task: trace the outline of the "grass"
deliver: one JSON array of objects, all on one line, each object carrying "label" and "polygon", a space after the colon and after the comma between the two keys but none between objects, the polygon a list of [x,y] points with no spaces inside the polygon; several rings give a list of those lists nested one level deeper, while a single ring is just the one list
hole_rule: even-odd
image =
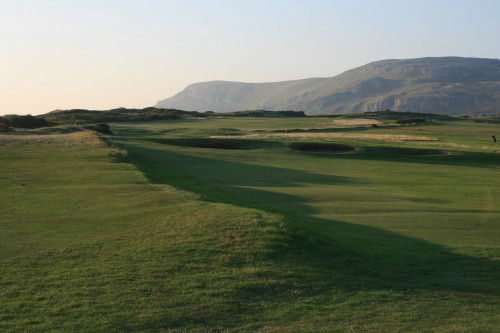
[{"label": "grass", "polygon": [[[287,128],[325,133],[328,118],[274,119],[211,119],[113,125],[113,145],[127,150],[127,154],[112,151],[89,138],[65,137],[37,141],[0,139],[2,173],[0,272],[0,331],[161,332],[300,332],[365,331],[494,332],[500,324],[500,279],[498,149],[488,141],[498,125],[467,121],[370,128],[347,128],[354,133],[427,136],[437,139],[431,142],[393,142],[347,138],[283,138],[272,140],[233,139],[225,142],[245,149],[216,149],[229,146],[200,144],[213,136],[271,133]],[[338,154],[293,150],[293,146],[322,145],[329,143],[356,147],[355,151]],[[418,154],[418,150],[442,149],[431,143],[444,144],[451,155]]]}]

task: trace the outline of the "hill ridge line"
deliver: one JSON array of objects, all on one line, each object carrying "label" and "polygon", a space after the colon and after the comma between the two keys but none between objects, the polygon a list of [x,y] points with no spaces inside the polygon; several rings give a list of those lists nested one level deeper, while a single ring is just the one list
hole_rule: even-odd
[{"label": "hill ridge line", "polygon": [[226,112],[259,109],[272,111],[285,110],[304,111],[308,114],[343,114],[384,110],[419,112],[456,115],[471,114],[494,114],[499,112],[498,105],[500,101],[500,59],[453,57],[448,57],[430,57],[410,59],[394,59],[374,61],[362,66],[351,69],[332,77],[317,77],[285,81],[259,83],[217,80],[193,83],[172,97],[159,101],[155,107],[202,111]]}]

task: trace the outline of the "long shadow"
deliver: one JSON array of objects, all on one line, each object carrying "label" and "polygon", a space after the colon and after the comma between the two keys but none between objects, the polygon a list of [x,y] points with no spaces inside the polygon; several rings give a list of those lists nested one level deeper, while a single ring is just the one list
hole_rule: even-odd
[{"label": "long shadow", "polygon": [[[488,168],[497,168],[500,163],[500,154],[496,153],[460,151],[456,151],[451,149],[417,148],[406,148],[391,146],[361,146],[360,144],[358,151],[347,154],[335,154],[312,152],[301,152],[301,153],[320,158],[348,159],[359,160],[379,160],[388,161],[393,160],[399,162],[416,163],[430,165],[469,166]],[[302,145],[308,142],[301,142]]]},{"label": "long shadow", "polygon": [[[187,155],[130,144],[125,146],[129,151],[128,162],[132,163],[147,176],[152,183],[166,184],[198,194],[205,200],[229,203],[237,206],[254,208],[286,216],[289,226],[289,237],[286,245],[276,248],[272,258],[278,265],[286,264],[295,268],[287,272],[287,276],[308,291],[308,295],[318,295],[326,291],[341,288],[348,290],[414,290],[418,289],[500,295],[500,262],[455,253],[444,246],[419,239],[404,236],[388,231],[372,227],[313,217],[314,209],[304,204],[304,198],[247,187],[271,187],[302,186],[307,183],[332,185],[354,183],[354,179],[322,175],[288,169],[231,162]],[[275,298],[277,291],[260,290],[258,286],[244,286],[234,292],[246,296],[255,301]],[[286,202],[292,209],[275,204]],[[282,287],[281,292],[284,296],[289,288]],[[304,277],[304,269],[309,273]]]},{"label": "long shadow", "polygon": [[[344,159],[375,160],[392,160],[400,162],[415,163],[431,165],[470,166],[489,168],[497,168],[500,163],[500,154],[496,153],[461,151],[457,151],[452,149],[426,148],[406,148],[394,146],[353,145],[349,146],[332,142],[317,142],[299,141],[290,143],[287,147],[315,157]],[[265,140],[233,139],[214,139],[200,138],[178,139],[152,138],[146,138],[144,140],[171,145],[235,150],[246,150],[266,148],[282,148],[287,145],[280,141]],[[315,151],[313,148],[310,152],[299,148],[306,145],[316,146],[320,145],[327,146],[332,145],[332,152],[328,153],[326,149]],[[343,146],[352,148],[357,150],[349,154],[339,154],[339,147]],[[345,149],[346,153],[350,149]]]},{"label": "long shadow", "polygon": [[148,138],[145,140],[170,145],[191,147],[200,148],[226,149],[229,150],[247,150],[265,148],[280,148],[284,146],[284,144],[278,141],[254,140],[250,140],[212,138],[162,138]]}]

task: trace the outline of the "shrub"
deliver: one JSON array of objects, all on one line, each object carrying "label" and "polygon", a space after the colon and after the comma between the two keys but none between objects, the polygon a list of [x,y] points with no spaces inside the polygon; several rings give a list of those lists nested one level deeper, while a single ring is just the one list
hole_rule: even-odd
[{"label": "shrub", "polygon": [[49,124],[47,120],[43,118],[30,115],[20,115],[10,114],[12,115],[7,115],[2,118],[7,121],[8,126],[12,127],[25,128],[36,128],[48,126]]},{"label": "shrub", "polygon": [[112,135],[113,134],[109,126],[109,125],[102,123],[100,124],[84,125],[83,128],[104,134]]},{"label": "shrub", "polygon": [[398,124],[408,124],[415,123],[424,122],[427,120],[424,118],[409,117],[407,118],[400,119],[395,122]]},{"label": "shrub", "polygon": [[39,131],[47,132],[52,133],[57,133],[62,134],[73,133],[83,131],[83,127],[78,125],[58,125],[60,126],[55,126],[40,128]]},{"label": "shrub", "polygon": [[107,124],[92,124],[88,125],[63,125],[40,128],[39,130],[44,132],[55,133],[61,133],[61,134],[81,132],[86,130],[90,130],[95,132],[99,132],[99,133],[112,135],[113,134],[110,128]]},{"label": "shrub", "polygon": [[146,108],[140,109],[132,109],[120,108],[103,111],[79,109],[65,110],[57,110],[44,115],[44,117],[50,121],[59,123],[84,124],[111,122],[147,121],[158,120],[171,120],[178,119],[182,117],[191,117],[200,116],[201,113],[193,111],[184,111],[172,109],[165,109],[150,107]]},{"label": "shrub", "polygon": [[0,132],[6,132],[15,131],[7,125],[3,123],[0,123]]}]

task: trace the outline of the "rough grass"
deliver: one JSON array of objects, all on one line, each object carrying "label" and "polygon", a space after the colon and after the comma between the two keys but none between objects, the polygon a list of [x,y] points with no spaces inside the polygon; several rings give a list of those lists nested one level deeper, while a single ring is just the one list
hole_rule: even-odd
[{"label": "rough grass", "polygon": [[[332,124],[336,127],[348,127],[367,126],[372,126],[373,124],[378,125],[385,125],[382,121],[374,119],[360,118],[356,118],[352,119],[336,119],[332,121]],[[324,124],[328,124],[330,123],[326,123]]]},{"label": "rough grass", "polygon": [[34,143],[43,142],[53,142],[65,144],[70,144],[85,145],[97,147],[105,147],[106,145],[103,140],[101,140],[98,134],[92,131],[83,131],[66,134],[45,134],[15,133],[4,135],[0,135],[0,144],[8,144],[6,143],[16,144],[20,142],[30,142]]}]

